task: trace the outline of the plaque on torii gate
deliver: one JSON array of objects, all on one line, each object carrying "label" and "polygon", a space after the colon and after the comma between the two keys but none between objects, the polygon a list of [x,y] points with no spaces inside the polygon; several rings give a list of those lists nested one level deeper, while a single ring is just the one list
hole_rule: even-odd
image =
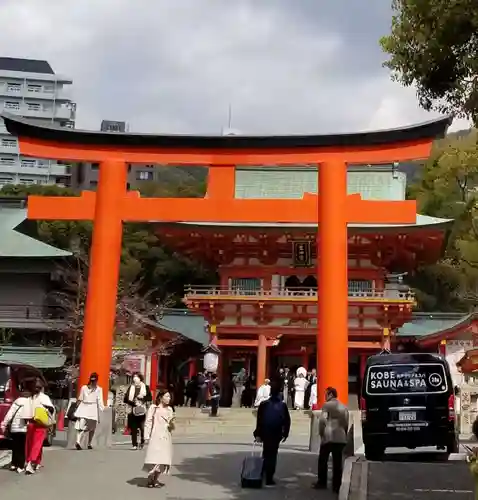
[{"label": "plaque on torii gate", "polygon": [[[100,162],[97,192],[84,192],[78,197],[52,197],[28,196],[28,218],[40,220],[93,220],[93,232],[85,320],[80,369],[80,386],[87,381],[90,372],[96,371],[105,385],[109,375],[114,329],[123,222],[255,223],[318,224],[318,324],[317,347],[318,395],[322,397],[326,387],[335,386],[342,401],[346,402],[348,393],[348,333],[347,224],[414,224],[416,220],[416,201],[378,201],[364,200],[357,194],[347,195],[347,164],[374,165],[428,158],[433,140],[444,135],[451,122],[450,117],[400,129],[348,134],[304,136],[203,136],[112,133],[76,130],[36,124],[4,113],[3,118],[9,132],[18,137],[21,155],[69,161]],[[235,166],[281,165],[293,166],[298,164],[318,164],[319,194],[307,194],[301,199],[238,199],[234,197]],[[127,191],[127,163],[152,163],[162,165],[203,165],[210,168],[206,198],[141,198],[138,193]],[[258,356],[265,356],[265,348],[259,341]]]}]

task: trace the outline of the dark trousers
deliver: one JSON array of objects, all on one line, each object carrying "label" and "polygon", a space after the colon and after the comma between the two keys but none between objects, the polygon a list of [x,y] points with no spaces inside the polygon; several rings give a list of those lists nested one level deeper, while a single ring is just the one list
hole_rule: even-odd
[{"label": "dark trousers", "polygon": [[145,416],[136,416],[132,414],[128,414],[128,427],[130,428],[131,432],[132,446],[137,448],[138,444],[138,432],[139,430],[141,442],[140,440],[141,445],[144,445],[145,439],[144,432],[145,420]]},{"label": "dark trousers", "polygon": [[210,415],[213,417],[216,417],[218,413],[219,402],[219,398],[211,398],[211,411]]},{"label": "dark trousers", "polygon": [[11,465],[24,470],[25,466],[26,454],[25,450],[26,444],[26,433],[19,432],[15,433],[12,433],[11,436],[12,458]]},{"label": "dark trousers", "polygon": [[327,487],[327,482],[328,462],[330,454],[332,454],[333,471],[332,488],[334,492],[339,492],[342,480],[343,459],[343,455],[345,444],[339,443],[323,443],[320,447],[318,462],[318,484],[322,487]]},{"label": "dark trousers", "polygon": [[266,483],[272,481],[276,470],[278,451],[279,449],[280,439],[273,438],[265,439],[263,441],[263,451],[262,455],[263,459],[263,472],[265,476]]}]

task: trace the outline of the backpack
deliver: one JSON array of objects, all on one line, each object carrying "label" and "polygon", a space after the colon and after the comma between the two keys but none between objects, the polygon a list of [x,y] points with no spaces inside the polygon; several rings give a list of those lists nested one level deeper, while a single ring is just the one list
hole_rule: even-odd
[{"label": "backpack", "polygon": [[280,400],[269,400],[261,404],[264,404],[263,423],[264,429],[266,429],[268,433],[272,431],[273,432],[282,432],[284,426],[285,416],[285,403]]}]

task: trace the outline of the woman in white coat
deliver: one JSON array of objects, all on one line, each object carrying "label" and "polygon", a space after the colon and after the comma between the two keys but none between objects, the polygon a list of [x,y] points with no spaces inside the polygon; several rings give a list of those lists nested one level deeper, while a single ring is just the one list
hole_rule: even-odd
[{"label": "woman in white coat", "polygon": [[160,391],[157,396],[155,404],[150,407],[147,414],[145,426],[145,436],[148,443],[143,470],[148,473],[148,487],[152,488],[164,485],[158,482],[159,474],[169,474],[172,463],[172,436],[171,434],[174,429],[174,412],[170,406],[171,400],[170,392]]},{"label": "woman in white coat", "polygon": [[88,435],[87,444],[88,449],[92,450],[92,442],[100,416],[104,409],[103,393],[102,389],[98,384],[98,375],[93,372],[90,376],[88,385],[82,386],[78,399],[78,406],[74,415],[76,419],[75,428],[77,432],[76,447],[77,450],[82,450],[85,439]]}]

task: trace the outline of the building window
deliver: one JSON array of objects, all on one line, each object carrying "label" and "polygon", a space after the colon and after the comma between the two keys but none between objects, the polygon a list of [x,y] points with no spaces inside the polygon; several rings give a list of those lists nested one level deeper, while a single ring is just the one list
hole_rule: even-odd
[{"label": "building window", "polygon": [[17,144],[16,140],[14,139],[2,139],[1,145],[6,148],[16,148]]},{"label": "building window", "polygon": [[19,180],[19,184],[24,185],[32,185],[34,184],[34,180],[33,179],[25,178],[20,178]]},{"label": "building window", "polygon": [[54,85],[44,85],[44,92],[49,93],[54,93],[55,89]]},{"label": "building window", "polygon": [[5,101],[4,106],[5,109],[16,110],[20,110],[20,104],[19,102],[9,101]]},{"label": "building window", "polygon": [[28,160],[22,159],[21,162],[21,166],[27,168],[35,167],[36,165],[35,160]]},{"label": "building window", "polygon": [[94,170],[98,170],[99,168],[99,163],[92,163],[91,165],[91,169]]},{"label": "building window", "polygon": [[90,188],[96,188],[98,184],[98,181],[94,180],[90,181],[90,185],[89,183]]},{"label": "building window", "polygon": [[348,287],[349,293],[356,294],[370,294],[373,290],[373,280],[355,279],[357,280],[348,280]]},{"label": "building window", "polygon": [[13,83],[7,83],[7,91],[9,92],[13,92],[17,93],[21,91],[21,84]]},{"label": "building window", "polygon": [[147,181],[151,181],[153,178],[153,172],[147,171],[138,171],[136,176],[137,180]]},{"label": "building window", "polygon": [[27,87],[28,92],[36,93],[40,93],[42,91],[42,87],[41,85],[29,84]]},{"label": "building window", "polygon": [[40,104],[36,103],[27,103],[27,109],[30,111],[40,111],[41,107]]},{"label": "building window", "polygon": [[15,163],[15,162],[14,158],[0,158],[0,163],[3,165],[14,165]]},{"label": "building window", "polygon": [[13,183],[13,179],[9,177],[0,177],[0,187],[3,187],[5,185],[11,184]]},{"label": "building window", "polygon": [[233,278],[231,281],[231,288],[240,295],[255,295],[257,291],[261,290],[261,280],[257,278]]}]

